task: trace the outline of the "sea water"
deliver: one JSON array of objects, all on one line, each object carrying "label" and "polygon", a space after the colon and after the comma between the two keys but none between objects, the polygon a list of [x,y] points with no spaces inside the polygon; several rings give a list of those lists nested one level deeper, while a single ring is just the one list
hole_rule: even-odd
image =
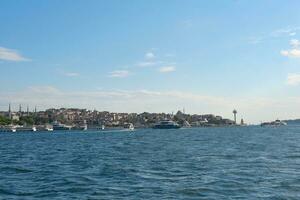
[{"label": "sea water", "polygon": [[64,132],[0,133],[0,199],[89,199],[300,199],[300,126],[290,126],[274,128],[267,128],[251,126],[247,127],[215,128],[197,128],[173,130],[161,130],[143,129],[132,131]]}]

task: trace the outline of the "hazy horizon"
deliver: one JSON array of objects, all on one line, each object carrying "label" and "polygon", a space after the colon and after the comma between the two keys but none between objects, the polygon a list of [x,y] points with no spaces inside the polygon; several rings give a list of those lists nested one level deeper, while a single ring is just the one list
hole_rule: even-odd
[{"label": "hazy horizon", "polygon": [[0,90],[0,110],[7,110],[10,102],[17,111],[20,104],[41,110],[53,107],[69,107],[105,110],[115,112],[162,112],[169,113],[184,109],[191,114],[213,114],[232,119],[232,110],[237,108],[239,121],[243,117],[246,123],[256,123],[278,119],[293,119],[300,118],[300,15],[299,11],[300,1],[241,1],[237,0],[227,1],[199,1],[195,0],[183,1],[175,0],[129,1],[36,1],[32,0],[24,1],[0,1],[1,34],[0,41],[0,67],[1,71]]}]

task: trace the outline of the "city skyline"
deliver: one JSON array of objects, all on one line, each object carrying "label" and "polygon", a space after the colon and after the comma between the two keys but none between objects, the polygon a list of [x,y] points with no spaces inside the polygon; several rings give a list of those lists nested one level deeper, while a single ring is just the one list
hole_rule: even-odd
[{"label": "city skyline", "polygon": [[104,110],[115,112],[162,112],[169,113],[185,108],[188,114],[216,114],[232,119],[232,109],[237,108],[239,118],[244,118],[246,122],[256,123],[278,119],[291,119],[300,118],[300,96],[298,92],[300,88],[300,26],[299,1],[241,1],[237,0],[227,1],[201,1],[191,0],[186,2],[176,1],[131,1],[130,3],[121,1],[14,1],[0,2],[1,33],[0,44],[0,67],[1,71],[0,90],[0,110],[6,111],[10,101],[17,111],[19,104],[42,110],[49,108],[71,107]]}]

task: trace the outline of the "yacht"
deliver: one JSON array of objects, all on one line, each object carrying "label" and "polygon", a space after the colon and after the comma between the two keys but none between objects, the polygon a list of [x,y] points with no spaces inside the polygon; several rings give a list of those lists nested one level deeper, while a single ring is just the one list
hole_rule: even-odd
[{"label": "yacht", "polygon": [[58,123],[60,122],[55,121],[53,124],[53,130],[71,130],[71,127],[64,124]]},{"label": "yacht", "polygon": [[125,128],[129,130],[134,130],[134,125],[131,123],[127,123],[129,124],[125,124],[124,128]]},{"label": "yacht", "polygon": [[286,122],[282,121],[277,119],[277,120],[271,122],[267,122],[261,123],[261,126],[264,127],[269,126],[274,127],[281,126],[285,126],[288,124]]},{"label": "yacht", "polygon": [[177,129],[182,127],[177,123],[171,120],[164,120],[162,121],[161,121],[153,126],[154,129]]},{"label": "yacht", "polygon": [[51,125],[46,125],[45,127],[45,131],[53,131],[53,126]]},{"label": "yacht", "polygon": [[49,127],[46,127],[45,130],[48,131],[53,131],[53,128]]}]

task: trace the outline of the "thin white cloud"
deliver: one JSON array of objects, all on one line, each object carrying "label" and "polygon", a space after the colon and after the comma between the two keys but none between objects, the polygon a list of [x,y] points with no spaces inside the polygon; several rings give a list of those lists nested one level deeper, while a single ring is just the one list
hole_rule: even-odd
[{"label": "thin white cloud", "polygon": [[113,71],[109,73],[109,77],[116,78],[123,78],[129,76],[130,72],[129,74],[129,71],[125,70],[116,70],[114,71]]},{"label": "thin white cloud", "polygon": [[77,77],[81,74],[74,72],[68,72],[64,74],[65,76],[72,77]]},{"label": "thin white cloud", "polygon": [[280,38],[287,37],[291,37],[295,36],[300,29],[300,26],[289,26],[287,27],[275,30],[269,33],[264,33],[258,36],[250,37],[247,39],[250,44],[258,44],[263,42],[264,41],[277,38],[279,39]]},{"label": "thin white cloud", "polygon": [[158,64],[158,62],[150,61],[141,61],[143,62],[139,62],[138,61],[137,66],[142,67],[147,67],[154,66]]},{"label": "thin white cloud", "polygon": [[177,69],[173,66],[166,66],[159,68],[159,72],[163,73],[167,73],[175,71]]},{"label": "thin white cloud", "polygon": [[281,55],[288,57],[295,58],[300,58],[300,51],[299,47],[300,43],[299,40],[293,39],[291,41],[290,39],[290,44],[292,47],[292,49],[286,50],[282,50],[280,51]]},{"label": "thin white cloud", "polygon": [[297,39],[294,39],[290,40],[290,45],[295,48],[296,48],[300,46],[300,41]]},{"label": "thin white cloud", "polygon": [[288,74],[287,80],[286,84],[287,82],[287,85],[294,86],[296,86],[300,84],[300,74],[294,73],[290,73],[292,74]]},{"label": "thin white cloud", "polygon": [[300,50],[298,49],[292,49],[290,50],[282,50],[281,53],[280,51],[281,55],[293,58],[300,58]]},{"label": "thin white cloud", "polygon": [[24,57],[17,51],[12,49],[8,49],[3,47],[0,47],[0,60],[11,61],[17,61],[15,62],[24,61],[29,61],[30,59]]},{"label": "thin white cloud", "polygon": [[155,58],[155,56],[153,52],[147,52],[145,55],[146,60],[147,59],[151,59]]},{"label": "thin white cloud", "polygon": [[300,27],[296,26],[288,26],[288,27],[276,30],[270,33],[272,34],[269,34],[273,37],[281,37],[294,36],[296,35],[298,30],[300,30]]},{"label": "thin white cloud", "polygon": [[37,93],[44,93],[59,94],[61,93],[58,89],[52,86],[31,86],[26,89],[30,91],[30,92]]},{"label": "thin white cloud", "polygon": [[257,44],[261,43],[264,39],[263,37],[249,37],[248,40],[250,44]]}]

